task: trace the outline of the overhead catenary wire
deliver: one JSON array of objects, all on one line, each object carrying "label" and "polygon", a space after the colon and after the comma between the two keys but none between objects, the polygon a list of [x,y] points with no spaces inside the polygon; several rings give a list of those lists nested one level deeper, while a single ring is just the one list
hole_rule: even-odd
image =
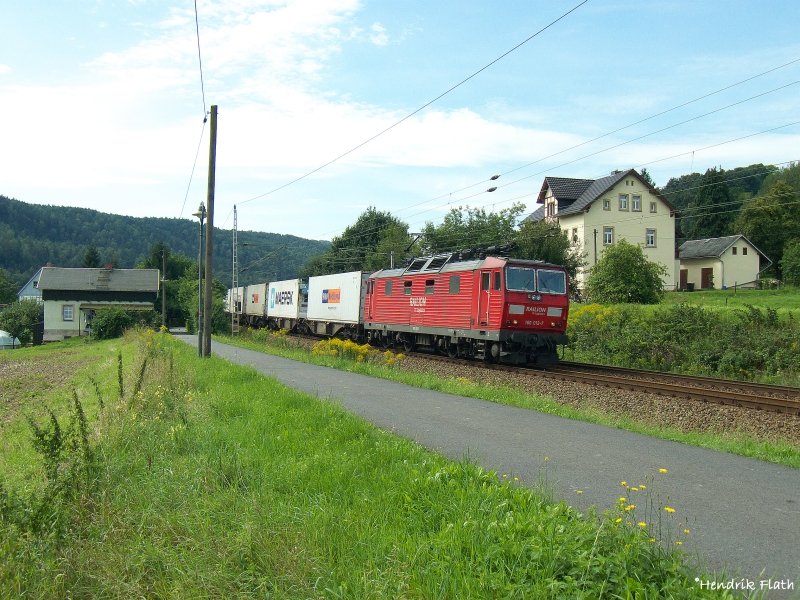
[{"label": "overhead catenary wire", "polygon": [[204,79],[202,61],[200,40],[199,27],[199,21],[197,5],[197,0],[194,0],[194,10],[196,30],[197,49],[200,75],[201,91],[203,106],[204,121],[205,123],[208,113],[205,97],[204,84]]},{"label": "overhead catenary wire", "polygon": [[[560,164],[497,186],[499,188],[505,188],[553,170],[579,162],[586,159],[677,127],[688,123],[782,90],[798,84],[800,81],[794,81],[789,83],[684,120],[665,127],[601,149]],[[489,181],[488,179],[463,188],[395,211],[395,214],[403,210],[420,206],[448,196],[448,202],[419,211],[404,218],[409,218],[458,204],[486,193],[486,190],[481,190],[468,196],[452,199],[452,194],[459,191],[463,191]],[[795,125],[800,124],[799,120],[793,122],[721,142],[645,163],[638,166],[645,166],[691,153],[694,153],[778,130]],[[720,91],[730,89],[741,83],[752,80],[760,76],[777,70],[800,61],[797,59],[740,81],[682,104],[675,108],[688,105],[697,100],[709,97]],[[613,132],[599,136],[589,141],[552,154],[522,166],[526,167],[600,139],[614,133],[652,119],[648,117],[630,125],[619,128]],[[505,175],[516,171],[523,167],[519,167],[503,173]],[[653,116],[663,115],[674,109],[659,112]],[[501,204],[509,202],[502,200],[496,203]]]},{"label": "overhead catenary wire", "polygon": [[[662,116],[679,109],[721,93],[757,79],[764,76],[775,72],[798,63],[800,61],[800,57],[775,66],[760,72],[724,86],[715,90],[705,93],[667,109],[628,124],[585,141],[567,148],[565,148],[549,155],[548,155],[501,173],[501,175],[507,175],[554,157],[584,146],[614,134],[625,130],[653,119]],[[490,179],[484,179],[480,181],[457,189],[426,200],[403,207],[395,210],[394,213],[398,214],[403,211],[418,207],[428,203],[433,202],[460,192],[465,191],[476,186],[486,184]],[[452,202],[448,202],[448,205],[457,202],[462,202],[467,199],[471,198],[484,193],[483,190],[468,197],[456,200]],[[564,163],[554,168],[560,168],[561,166],[565,166],[587,157],[593,156],[597,153],[581,157],[575,161]],[[546,171],[541,171],[522,179],[514,180],[517,182],[541,174]],[[289,183],[267,193],[270,194],[295,182],[289,182]],[[696,119],[713,114],[713,110],[711,113],[707,113],[693,118]],[[670,157],[654,161],[645,164],[651,164],[672,158]],[[660,129],[658,132],[653,132],[648,135],[653,135],[665,131]],[[252,200],[262,197],[267,194],[260,195],[249,199]],[[741,101],[745,102],[753,99],[759,96],[755,96]],[[625,143],[630,143],[633,141],[637,141],[643,138],[636,138]],[[782,88],[776,88],[775,90],[771,90],[765,94],[776,91]],[[723,110],[736,104],[721,108],[717,110]],[[676,124],[671,127],[676,127],[683,123]],[[787,85],[793,85],[799,82],[794,82]],[[715,146],[708,146],[704,149],[710,148]],[[608,149],[612,149],[619,146],[616,146]],[[415,111],[411,116],[419,111]],[[780,129],[775,127],[773,130]],[[751,134],[755,136],[759,134]],[[567,14],[565,13],[561,18]],[[782,126],[783,127],[787,127],[787,125]]]},{"label": "overhead catenary wire", "polygon": [[[661,111],[652,115],[606,133],[551,155],[515,168],[505,172],[506,175],[542,161],[551,157],[588,144],[621,131],[689,105],[758,78],[765,75],[800,62],[800,59],[794,59],[751,76],[718,89],[677,105],[669,109]],[[746,102],[789,87],[795,85],[800,82],[794,81],[785,85],[716,109],[674,124],[668,127],[657,130],[602,150],[600,151],[607,151],[639,140],[649,136],[658,134],[671,128],[676,127]],[[730,143],[758,135],[794,125],[800,122],[796,122],[784,125],[723,142],[690,151],[693,155],[696,152],[719,146],[723,144]],[[443,206],[450,206],[457,203],[461,203],[472,198],[482,195],[486,191],[482,190],[469,196],[452,199]],[[558,168],[598,154],[600,152],[596,152],[565,163],[553,168]],[[652,164],[680,156],[689,152],[653,160],[643,165]],[[502,185],[501,187],[506,187],[542,173],[540,172]],[[433,200],[424,201],[392,212],[398,213],[404,210],[425,204]],[[252,198],[246,201],[251,201],[269,194],[286,186],[280,186],[282,187]],[[455,192],[466,190],[489,180],[484,180],[479,183],[461,188]],[[443,208],[438,206],[425,211],[419,212],[409,216],[413,216],[441,208]],[[445,196],[452,196],[452,192],[438,196],[432,200],[439,199]],[[502,204],[510,200],[501,200],[493,204]],[[526,194],[517,198],[527,197],[531,194]],[[416,113],[413,113],[406,118],[412,116]]]},{"label": "overhead catenary wire", "polygon": [[[800,124],[800,120],[786,124],[728,140],[668,157],[673,158],[683,155],[696,152],[753,137],[791,126]],[[507,187],[512,184],[520,182],[545,173],[552,170],[575,163],[587,157],[596,155],[609,150],[631,142],[631,140],[602,149],[590,154],[561,164],[550,169],[546,169],[519,179],[500,187]],[[448,202],[442,205],[438,205],[412,214],[405,217],[407,219],[437,210],[442,210],[450,206],[458,205],[466,201],[486,193],[485,189],[467,196],[448,200]],[[491,204],[499,205],[508,204],[509,202],[536,194],[536,192],[529,192],[511,199],[500,200],[498,201],[493,200]],[[771,90],[768,92],[743,100],[728,107],[739,104],[777,90]],[[685,122],[695,120],[700,117],[698,116],[678,124],[675,124],[661,130],[668,129],[679,125]],[[655,134],[652,132],[636,138],[639,139]],[[723,107],[710,112],[713,113],[718,112],[727,107]],[[416,222],[409,225],[415,225],[421,222]],[[781,89],[787,86],[783,86],[775,89]],[[793,85],[800,82],[794,82]],[[645,163],[644,166],[651,163]]]},{"label": "overhead catenary wire", "polygon": [[188,198],[200,152],[206,124],[207,122],[208,113],[205,96],[204,83],[199,27],[199,19],[197,5],[197,0],[194,0],[194,9],[196,40],[201,92],[203,107],[203,121],[200,136],[185,195],[178,218],[182,218]]},{"label": "overhead catenary wire", "polygon": [[204,117],[203,121],[200,137],[198,141],[198,145],[186,190],[185,196],[183,202],[179,216],[181,219],[185,208],[188,197],[193,179],[194,174],[199,156],[202,144],[204,133],[205,128],[207,120]]},{"label": "overhead catenary wire", "polygon": [[[682,216],[695,216],[717,214],[733,211],[709,211],[708,209],[721,207],[741,203],[739,207],[732,210],[737,211],[741,210],[754,200],[773,197],[769,194],[761,194],[743,202],[735,201],[703,206],[690,209],[678,209],[677,213],[683,213],[689,210],[702,210],[706,212],[689,215],[679,215]],[[705,188],[723,185],[760,175],[767,175],[774,172],[769,170],[734,178],[728,178],[714,184],[703,184],[682,189],[681,193],[694,191]],[[463,238],[460,233],[453,236],[439,236],[438,241],[450,243],[447,250],[456,250],[470,246],[474,240]],[[661,217],[645,212],[640,212],[627,219],[616,219],[615,222],[644,221]],[[337,255],[344,253],[370,254],[370,251],[355,247],[341,247],[336,250]],[[353,260],[347,256],[337,256],[334,261],[339,264],[349,264]],[[537,193],[526,193],[502,202],[506,203],[537,195]],[[778,163],[775,166],[790,165],[797,161],[791,160]],[[499,244],[504,243],[508,240],[494,240],[488,243]],[[472,233],[481,234],[481,228],[475,228]]]},{"label": "overhead catenary wire", "polygon": [[590,0],[583,0],[577,4],[527,38],[468,76],[394,123],[367,139],[323,164],[300,176],[280,186],[269,191],[239,202],[236,204],[241,205],[272,194],[311,176],[347,156],[390,131],[452,92],[541,34],[588,2]]}]

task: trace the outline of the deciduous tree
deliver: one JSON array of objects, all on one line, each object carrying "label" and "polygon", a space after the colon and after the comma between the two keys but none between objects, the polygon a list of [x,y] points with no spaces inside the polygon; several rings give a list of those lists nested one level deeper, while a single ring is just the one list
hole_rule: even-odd
[{"label": "deciduous tree", "polygon": [[539,260],[564,266],[573,280],[576,276],[578,269],[584,265],[585,261],[579,248],[570,241],[568,235],[557,223],[542,221],[525,221],[520,228],[516,235],[516,248],[514,252],[515,257],[524,259]]},{"label": "deciduous tree", "polygon": [[781,262],[781,267],[783,280],[789,285],[800,286],[800,239],[791,242],[785,247]]},{"label": "deciduous tree", "polygon": [[782,261],[785,246],[792,241],[800,238],[800,204],[798,204],[798,194],[784,181],[778,180],[767,192],[748,203],[742,210],[735,224],[736,232],[743,234],[772,260],[777,276],[782,278]]},{"label": "deciduous tree", "polygon": [[374,207],[369,207],[357,220],[353,225],[347,227],[341,235],[333,238],[330,249],[326,252],[309,260],[303,268],[303,275],[316,275],[369,269],[377,267],[389,266],[389,252],[401,250],[408,245],[408,226],[388,212],[379,211]]},{"label": "deciduous tree", "polygon": [[423,229],[423,246],[426,253],[433,254],[464,249],[483,248],[512,243],[516,237],[516,228],[519,218],[525,210],[525,204],[516,203],[512,206],[497,212],[488,212],[482,208],[458,207],[450,210],[438,226],[429,222]]},{"label": "deciduous tree", "polygon": [[721,170],[714,168],[707,171],[700,183],[700,187],[695,198],[685,210],[681,226],[688,239],[700,239],[721,237],[730,234],[730,227],[740,203],[731,197],[730,191]]},{"label": "deciduous tree", "polygon": [[663,278],[667,272],[666,266],[647,260],[641,248],[637,245],[622,240],[604,250],[602,257],[592,269],[587,280],[587,293],[593,302],[606,303],[627,303],[654,304],[659,302],[663,295]]},{"label": "deciduous tree", "polygon": [[36,301],[30,300],[23,300],[12,303],[0,312],[0,328],[10,334],[12,338],[18,338],[23,345],[30,343],[33,339],[34,326],[41,320],[41,306]]}]

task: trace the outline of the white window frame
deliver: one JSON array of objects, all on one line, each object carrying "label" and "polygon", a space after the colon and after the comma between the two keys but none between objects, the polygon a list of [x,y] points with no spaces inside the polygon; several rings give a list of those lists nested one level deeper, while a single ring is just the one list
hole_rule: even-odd
[{"label": "white window frame", "polygon": [[609,211],[611,210],[610,201],[611,203],[610,199],[606,199],[603,199],[603,210],[607,210]]},{"label": "white window frame", "polygon": [[608,226],[603,226],[603,245],[608,246],[613,245],[614,241],[614,227]]},{"label": "white window frame", "polygon": [[656,229],[652,228],[647,228],[645,236],[645,247],[652,248],[656,247],[656,239],[657,241],[656,233]]},{"label": "white window frame", "polygon": [[62,305],[62,321],[74,321],[74,305],[70,304]]},{"label": "white window frame", "polygon": [[629,194],[619,194],[619,211],[629,211]]},{"label": "white window frame", "polygon": [[642,208],[642,196],[637,194],[631,196],[631,210],[635,212],[641,212]]},{"label": "white window frame", "polygon": [[654,213],[653,214],[657,213],[657,202],[653,201],[651,201],[650,204],[650,213]]}]

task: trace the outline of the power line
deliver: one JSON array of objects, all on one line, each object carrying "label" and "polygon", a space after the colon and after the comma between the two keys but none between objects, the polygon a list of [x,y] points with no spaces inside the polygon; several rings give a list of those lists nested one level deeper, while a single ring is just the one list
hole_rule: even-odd
[{"label": "power line", "polygon": [[364,141],[320,166],[272,190],[237,203],[239,205],[244,204],[265,197],[292,185],[318,172],[352,153],[398,126],[452,92],[530,41],[548,29],[588,2],[590,0],[583,0],[572,8],[515,46],[448,89],[391,125]]},{"label": "power line", "polygon": [[197,5],[197,0],[194,0],[194,7],[196,30],[197,48],[200,74],[201,90],[203,104],[204,124],[208,114],[205,97],[204,88],[204,80],[201,53],[199,29],[199,23]]},{"label": "power line", "polygon": [[[677,105],[588,140],[501,173],[501,177],[589,144],[614,134],[715,95],[779,70],[800,62],[798,58],[766,70],[713,91],[706,93]],[[395,214],[447,197],[451,198],[444,206],[448,206],[457,202],[461,202],[483,194],[484,190],[452,201],[452,195],[489,182],[488,178],[480,181],[432,198],[395,210]],[[799,121],[728,141],[642,164],[641,166],[675,158],[687,154],[709,149],[724,144],[784,128],[800,123]],[[544,173],[550,170],[566,166],[595,155],[618,147],[625,144],[619,144],[556,166],[513,181],[500,187],[504,187]],[[735,103],[685,121],[626,142],[626,144],[686,123],[732,107]],[[406,218],[415,216],[442,207],[436,206],[410,215]],[[762,95],[777,91],[783,88],[777,88],[766,92]],[[739,103],[747,102],[760,96],[754,96]],[[796,85],[797,80],[787,86]]]},{"label": "power line", "polygon": [[[677,191],[672,194],[663,194],[669,196],[675,193],[682,193],[725,184],[760,175],[768,175],[775,171],[762,171],[741,177],[731,178],[716,183],[699,185]],[[439,242],[449,243],[448,248],[452,250],[468,246],[475,241],[464,238],[458,233],[451,236],[442,236],[438,237]],[[361,252],[362,248],[352,247],[343,247],[336,250],[337,257],[332,259],[335,263],[346,264],[354,262],[348,257],[339,254],[351,252]],[[627,219],[617,219],[614,223],[659,218],[659,216],[643,212]],[[697,207],[697,210],[706,210],[710,208],[719,208],[740,202],[738,200],[729,202]],[[752,198],[744,202],[736,210],[741,210],[748,204],[758,198],[771,198],[771,194],[763,194]],[[535,192],[517,196],[511,199],[503,201],[497,204],[503,204],[522,199],[526,197],[536,195]],[[720,211],[718,212],[707,212],[688,215],[677,215],[679,216],[694,217],[703,214],[719,214],[732,211]],[[792,160],[779,163],[775,165],[789,165],[797,161]],[[690,209],[676,209],[676,213],[682,213]],[[472,233],[481,234],[481,228],[476,228]],[[498,244],[507,240],[496,240],[490,243]]]},{"label": "power line", "polygon": [[190,189],[198,159],[201,148],[204,132],[205,126],[207,121],[204,117],[203,124],[201,130],[201,134],[198,143],[197,149],[192,168],[183,203],[179,216],[181,219],[187,201]]}]

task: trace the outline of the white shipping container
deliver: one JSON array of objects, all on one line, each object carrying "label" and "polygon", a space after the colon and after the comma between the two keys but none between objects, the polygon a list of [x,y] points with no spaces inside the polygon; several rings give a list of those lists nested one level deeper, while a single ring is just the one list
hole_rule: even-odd
[{"label": "white shipping container", "polygon": [[296,319],[301,316],[301,308],[303,299],[300,292],[300,279],[293,279],[276,282],[269,282],[269,290],[267,310],[267,315],[272,318],[283,318]]},{"label": "white shipping container", "polygon": [[365,287],[365,281],[368,276],[360,271],[314,277],[309,278],[308,297],[308,320],[358,324],[361,318],[362,291]]},{"label": "white shipping container", "polygon": [[233,312],[234,306],[233,304],[235,300],[241,314],[241,308],[244,304],[245,287],[239,287],[234,289],[228,289],[226,294],[225,305],[225,309],[228,313]]},{"label": "white shipping container", "polygon": [[256,284],[246,286],[245,291],[243,305],[245,314],[253,316],[264,316],[266,313],[265,309],[266,297],[266,283]]}]

